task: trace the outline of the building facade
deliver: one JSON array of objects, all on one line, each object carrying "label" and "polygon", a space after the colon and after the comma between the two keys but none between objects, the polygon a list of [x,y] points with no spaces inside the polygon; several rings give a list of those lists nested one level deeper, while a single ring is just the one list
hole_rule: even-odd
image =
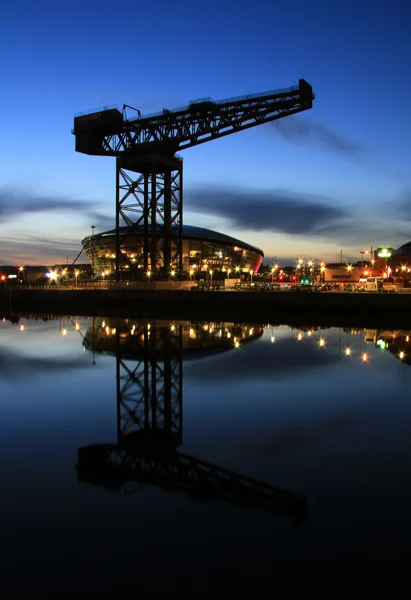
[{"label": "building facade", "polygon": [[[190,277],[197,273],[204,273],[212,270],[215,275],[230,272],[234,274],[257,272],[264,256],[263,251],[251,245],[221,233],[199,227],[183,225],[183,271],[182,276]],[[116,259],[116,229],[109,231],[89,236],[82,240],[83,248],[92,266],[96,278],[109,278],[114,276]],[[122,227],[120,231],[120,269],[123,279],[133,280],[147,278],[147,273],[143,273],[143,234],[141,229]],[[176,271],[174,276],[180,275]]]}]

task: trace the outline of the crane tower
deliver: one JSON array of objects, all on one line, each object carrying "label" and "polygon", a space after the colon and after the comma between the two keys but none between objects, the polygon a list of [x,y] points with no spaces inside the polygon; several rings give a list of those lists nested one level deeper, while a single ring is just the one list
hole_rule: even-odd
[{"label": "crane tower", "polygon": [[176,152],[240,131],[310,109],[314,98],[312,87],[302,78],[297,86],[215,102],[210,98],[192,102],[187,106],[146,116],[137,111],[137,118],[127,119],[126,112],[113,108],[75,116],[73,130],[76,140],[76,151],[91,155],[116,157],[116,281],[121,279],[121,256],[120,221],[124,221],[130,233],[135,231],[143,234],[143,260],[144,270],[160,274],[167,280],[173,268],[181,277],[182,268],[183,162]]}]

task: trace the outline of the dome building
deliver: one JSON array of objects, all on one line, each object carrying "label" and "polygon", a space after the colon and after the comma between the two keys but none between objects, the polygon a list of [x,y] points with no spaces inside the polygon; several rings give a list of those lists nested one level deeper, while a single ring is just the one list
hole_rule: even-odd
[{"label": "dome building", "polygon": [[389,265],[393,272],[397,269],[404,272],[410,273],[411,265],[411,241],[403,245],[393,252],[389,260]]},{"label": "dome building", "polygon": [[[189,276],[195,273],[205,272],[211,269],[215,273],[231,271],[230,273],[257,272],[261,264],[264,254],[262,250],[239,240],[224,234],[200,227],[183,225],[183,275]],[[95,277],[102,278],[115,272],[116,254],[116,230],[109,231],[89,236],[82,240],[83,249],[90,261]],[[122,273],[122,279],[134,279],[145,278],[143,256],[143,232],[141,228],[120,227],[120,269]]]}]

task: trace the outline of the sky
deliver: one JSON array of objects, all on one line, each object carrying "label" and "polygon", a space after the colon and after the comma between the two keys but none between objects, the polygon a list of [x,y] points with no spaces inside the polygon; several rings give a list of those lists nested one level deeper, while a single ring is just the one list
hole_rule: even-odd
[{"label": "sky", "polygon": [[92,224],[98,233],[115,226],[115,162],[113,158],[89,156],[75,152],[75,139],[71,132],[75,113],[113,105],[137,107],[143,114],[187,104],[193,99],[211,96],[215,100],[288,87],[304,78],[311,84],[316,97],[312,109],[184,151],[184,224],[207,226],[262,248],[266,263],[292,264],[300,257],[329,261],[339,261],[341,250],[346,261],[361,260],[360,251],[371,247],[396,247],[411,240],[411,121],[408,102],[411,96],[411,5],[403,0],[294,1],[292,5],[256,0],[251,5],[240,0],[142,3],[75,0],[68,3],[22,2],[5,4],[0,13],[1,90],[0,99],[0,264],[52,264],[74,260],[81,250],[81,239],[90,234]]}]

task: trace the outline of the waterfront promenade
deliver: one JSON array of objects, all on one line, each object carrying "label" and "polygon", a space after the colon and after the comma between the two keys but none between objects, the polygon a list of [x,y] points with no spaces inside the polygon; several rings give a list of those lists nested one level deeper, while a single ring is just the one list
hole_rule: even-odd
[{"label": "waterfront promenade", "polygon": [[2,314],[24,313],[117,316],[130,316],[156,318],[195,319],[214,319],[278,323],[290,321],[340,325],[363,325],[378,323],[382,326],[411,327],[411,294],[354,293],[289,291],[285,292],[200,291],[178,290],[154,290],[131,288],[92,289],[66,288],[43,289],[16,287],[0,289],[0,310]]}]

